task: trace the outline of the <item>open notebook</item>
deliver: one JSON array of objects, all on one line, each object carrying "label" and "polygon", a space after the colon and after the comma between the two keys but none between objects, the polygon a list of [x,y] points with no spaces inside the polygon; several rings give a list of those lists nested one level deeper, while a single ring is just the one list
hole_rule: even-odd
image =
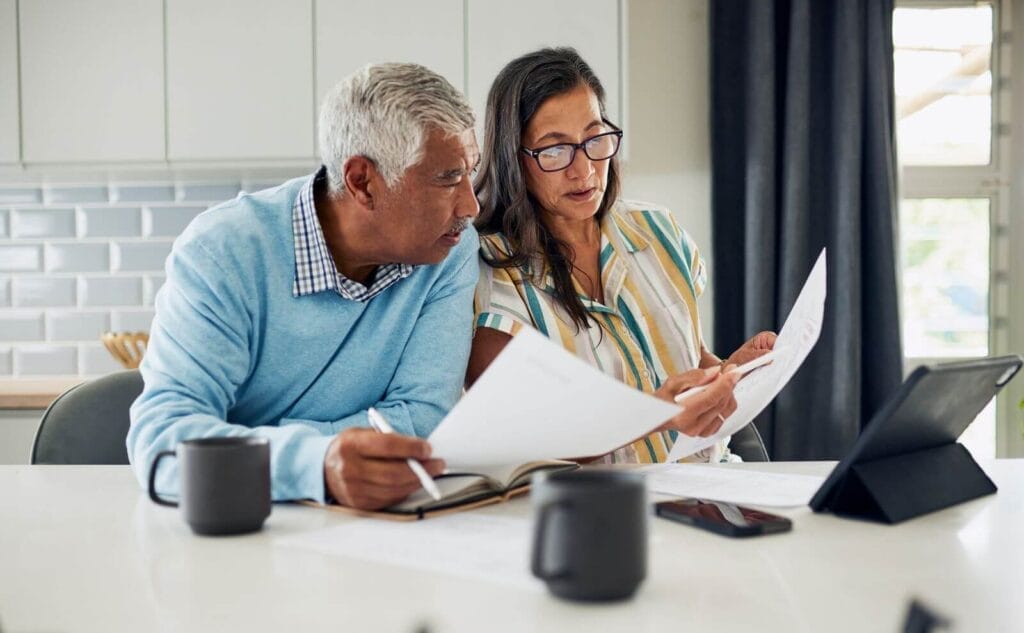
[{"label": "open notebook", "polygon": [[438,476],[434,480],[442,495],[441,500],[435,500],[422,488],[397,505],[379,511],[362,511],[338,505],[325,506],[311,501],[303,503],[351,514],[401,520],[414,520],[471,509],[504,501],[528,491],[531,477],[534,473],[545,471],[553,472],[578,468],[574,462],[558,460],[540,460],[510,467],[495,467],[477,472],[451,471]]}]

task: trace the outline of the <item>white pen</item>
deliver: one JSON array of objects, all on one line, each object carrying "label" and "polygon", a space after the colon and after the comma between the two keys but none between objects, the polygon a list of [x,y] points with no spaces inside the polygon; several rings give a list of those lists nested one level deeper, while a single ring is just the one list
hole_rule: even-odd
[{"label": "white pen", "polygon": [[[433,480],[420,463],[416,460],[412,458],[407,458],[406,461],[410,468],[417,477],[424,488],[434,500],[440,500],[442,496],[440,491]],[[368,418],[371,425],[376,431],[386,434],[390,434],[395,433],[393,429],[383,416],[375,409],[375,408],[371,407],[368,410]]]},{"label": "white pen", "polygon": [[[776,357],[777,348],[744,364],[731,369],[728,373],[738,373],[744,375],[754,370],[771,362]],[[711,382],[706,385],[701,385],[693,387],[676,395],[674,399],[675,403],[680,403],[686,399],[701,392],[710,386]]]}]

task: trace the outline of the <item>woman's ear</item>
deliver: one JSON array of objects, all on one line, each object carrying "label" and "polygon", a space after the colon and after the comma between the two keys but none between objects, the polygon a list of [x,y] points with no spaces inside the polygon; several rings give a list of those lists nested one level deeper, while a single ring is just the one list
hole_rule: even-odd
[{"label": "woman's ear", "polygon": [[376,166],[372,160],[363,156],[353,156],[347,160],[343,166],[343,179],[345,190],[350,197],[368,209],[373,209],[374,201],[372,182],[378,174]]}]

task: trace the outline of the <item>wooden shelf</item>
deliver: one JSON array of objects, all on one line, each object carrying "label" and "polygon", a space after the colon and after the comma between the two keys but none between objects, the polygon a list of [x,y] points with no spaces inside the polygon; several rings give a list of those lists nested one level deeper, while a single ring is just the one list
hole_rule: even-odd
[{"label": "wooden shelf", "polygon": [[52,401],[69,388],[84,381],[82,377],[68,376],[61,377],[30,379],[10,379],[0,380],[0,409],[46,409]]}]

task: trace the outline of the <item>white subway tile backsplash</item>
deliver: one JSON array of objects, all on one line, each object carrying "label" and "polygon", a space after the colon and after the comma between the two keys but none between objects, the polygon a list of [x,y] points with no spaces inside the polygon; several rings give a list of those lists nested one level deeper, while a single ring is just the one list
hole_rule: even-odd
[{"label": "white subway tile backsplash", "polygon": [[85,207],[78,210],[79,232],[80,236],[88,238],[99,237],[137,237],[141,235],[142,222],[141,217],[141,210],[137,207]]},{"label": "white subway tile backsplash", "polygon": [[48,186],[43,188],[43,202],[47,204],[66,203],[109,202],[109,191],[107,185],[101,186]]},{"label": "white subway tile backsplash", "polygon": [[45,375],[78,375],[77,350],[76,346],[46,345],[32,345],[14,348],[14,371],[20,376]]},{"label": "white subway tile backsplash", "polygon": [[37,203],[42,202],[42,191],[38,188],[21,188],[15,187],[13,188],[0,188],[0,204],[14,204]]},{"label": "white subway tile backsplash", "polygon": [[76,280],[72,277],[63,278],[57,277],[18,277],[13,280],[12,298],[14,306],[25,307],[75,306],[76,302]]},{"label": "white subway tile backsplash", "polygon": [[37,244],[23,245],[17,244],[15,245],[0,245],[0,272],[34,272],[42,269],[42,246]]},{"label": "white subway tile backsplash", "polygon": [[112,314],[111,323],[111,330],[118,332],[149,331],[155,312],[152,310],[114,310]]},{"label": "white subway tile backsplash", "polygon": [[93,307],[100,306],[135,306],[143,304],[142,277],[110,277],[84,276],[79,279],[78,289],[81,306]]},{"label": "white subway tile backsplash", "polygon": [[111,188],[111,202],[172,202],[175,198],[175,191],[173,185],[113,185]]},{"label": "white subway tile backsplash", "polygon": [[142,242],[115,242],[112,246],[112,265],[114,271],[151,271],[158,272],[163,270],[165,261],[171,250],[172,242],[150,240]]},{"label": "white subway tile backsplash", "polygon": [[110,330],[110,318],[107,312],[51,311],[46,314],[46,321],[47,341],[97,341],[102,333]]},{"label": "white subway tile backsplash", "polygon": [[206,210],[206,206],[152,206],[143,209],[143,234],[147,237],[177,237],[196,216]]},{"label": "white subway tile backsplash", "polygon": [[157,293],[164,284],[166,277],[162,275],[151,275],[146,277],[143,282],[143,305],[149,306],[153,306],[155,302],[155,298]]},{"label": "white subway tile backsplash", "polygon": [[59,209],[15,209],[11,217],[11,236],[18,238],[52,238],[75,237],[76,233],[74,208],[61,208]]},{"label": "white subway tile backsplash", "polygon": [[110,246],[106,243],[62,243],[60,244],[46,244],[45,251],[46,270],[50,272],[104,272],[110,270]]},{"label": "white subway tile backsplash", "polygon": [[100,343],[81,344],[78,347],[79,375],[102,375],[118,371],[124,369],[111,355],[109,351]]},{"label": "white subway tile backsplash", "polygon": [[19,183],[0,185],[0,376],[76,375],[93,377],[121,368],[97,339],[102,331],[149,331],[154,317],[154,299],[165,282],[164,263],[174,241],[195,217],[210,205],[237,197],[241,185],[249,193],[276,186],[296,174],[283,173],[281,178],[226,179],[197,182],[165,182],[120,183],[96,181],[79,184],[31,186]]},{"label": "white subway tile backsplash", "polygon": [[178,187],[177,196],[177,200],[182,201],[200,201],[214,203],[218,203],[235,198],[238,194],[240,190],[240,185],[236,183],[230,184],[183,184]]},{"label": "white subway tile backsplash", "polygon": [[0,341],[43,341],[44,330],[43,325],[43,314],[39,312],[31,312],[9,311],[0,311]]}]

